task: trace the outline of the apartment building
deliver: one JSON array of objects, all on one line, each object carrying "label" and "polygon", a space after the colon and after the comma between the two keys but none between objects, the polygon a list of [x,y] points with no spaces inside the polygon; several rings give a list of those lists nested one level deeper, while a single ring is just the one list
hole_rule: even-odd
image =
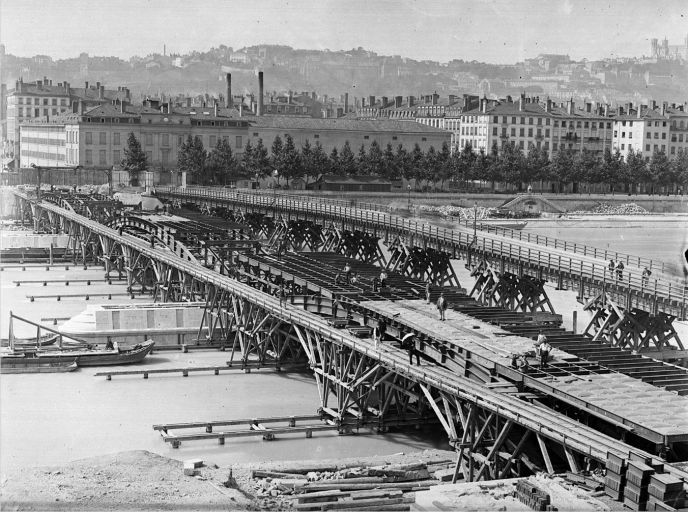
[{"label": "apartment building", "polygon": [[130,93],[127,88],[119,87],[116,91],[107,89],[99,81],[94,84],[85,83],[83,88],[73,87],[67,82],[59,82],[55,84],[46,77],[42,79],[26,83],[21,79],[16,81],[14,89],[8,90],[6,97],[6,124],[4,145],[13,149],[16,167],[25,166],[21,159],[19,148],[20,125],[26,120],[67,114],[80,108],[84,109],[116,100],[130,101]]},{"label": "apartment building", "polygon": [[168,171],[176,167],[179,148],[188,136],[199,136],[207,149],[213,148],[221,138],[226,140],[237,154],[241,154],[246,143],[249,123],[246,119],[239,118],[237,110],[214,107],[172,107],[168,104],[160,105],[153,101],[148,101],[142,106],[133,106],[124,102],[114,101],[81,112],[37,118],[25,121],[20,127],[21,160],[23,168],[32,165],[67,167],[80,165],[90,169],[117,167],[121,163],[130,133],[134,133],[147,157],[151,170]]},{"label": "apartment building", "polygon": [[625,158],[630,151],[639,152],[648,162],[654,153],[662,152],[670,156],[671,150],[670,146],[671,138],[669,117],[661,111],[656,109],[656,105],[647,106],[639,105],[634,109],[632,103],[628,103],[623,106],[619,106],[614,120],[613,149],[618,150]]}]

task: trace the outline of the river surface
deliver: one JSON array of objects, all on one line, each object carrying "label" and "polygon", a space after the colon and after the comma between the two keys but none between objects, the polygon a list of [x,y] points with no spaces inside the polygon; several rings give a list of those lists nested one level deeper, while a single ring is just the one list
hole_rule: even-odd
[{"label": "river surface", "polygon": [[[253,461],[348,457],[407,452],[427,448],[447,448],[444,435],[425,432],[376,434],[366,431],[354,436],[340,436],[335,433],[316,433],[311,440],[296,434],[267,443],[258,436],[227,441],[224,447],[214,441],[185,442],[178,450],[163,442],[151,425],[161,423],[314,414],[318,407],[317,388],[312,378],[306,375],[269,372],[210,374],[193,374],[186,379],[179,376],[116,377],[111,381],[92,375],[99,369],[83,368],[72,373],[48,374],[0,375],[0,470],[6,472],[17,466],[63,464],[76,459],[126,450],[143,449],[182,460],[196,457],[222,464]],[[680,247],[686,248],[688,226],[681,223],[629,223],[596,228],[576,223],[553,225],[531,223],[525,231],[660,260],[678,265]],[[101,269],[43,269],[0,271],[0,329],[6,337],[8,313],[11,309],[36,321],[49,317],[68,317],[82,311],[86,305],[82,298],[57,301],[44,299],[31,302],[26,295],[37,293],[119,290],[119,284],[72,285],[68,288],[52,284],[15,287],[15,279],[102,278]],[[155,352],[147,364],[164,367],[223,365],[229,355],[217,352]],[[550,291],[556,310],[564,315],[564,324],[571,327],[571,312],[579,307],[572,293]],[[464,287],[470,288],[469,278],[462,267],[459,273]],[[125,297],[117,297],[120,303],[131,302]],[[580,310],[579,329],[584,317]]]}]

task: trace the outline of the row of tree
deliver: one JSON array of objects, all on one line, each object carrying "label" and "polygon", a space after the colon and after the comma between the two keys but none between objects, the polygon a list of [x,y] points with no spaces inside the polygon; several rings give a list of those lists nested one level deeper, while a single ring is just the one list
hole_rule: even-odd
[{"label": "row of tree", "polygon": [[[410,151],[400,144],[395,148],[389,143],[383,150],[374,140],[367,149],[363,144],[355,155],[347,140],[341,149],[335,148],[328,155],[318,141],[314,146],[307,140],[300,149],[296,147],[292,137],[288,134],[283,138],[276,136],[269,151],[260,138],[254,145],[249,141],[241,154],[235,154],[226,139],[219,138],[215,147],[207,152],[200,137],[188,137],[179,149],[177,166],[180,171],[186,171],[194,183],[208,185],[225,183],[228,177],[262,178],[273,174],[279,183],[283,178],[288,185],[292,179],[303,178],[306,182],[321,174],[350,175],[373,175],[393,180],[402,178],[415,181],[419,186],[442,188],[449,181],[459,182],[482,181],[510,184],[518,188],[533,182],[557,182],[561,187],[573,183],[608,184],[612,190],[620,185],[629,190],[640,184],[655,185],[665,187],[688,186],[688,153],[680,151],[675,159],[669,160],[663,152],[655,152],[648,163],[639,152],[630,151],[625,157],[618,151],[613,152],[607,149],[601,157],[589,150],[575,151],[567,149],[558,150],[550,160],[548,151],[533,146],[525,155],[515,144],[506,144],[499,148],[495,143],[489,152],[474,152],[470,145],[452,153],[446,143],[437,151],[433,146],[424,152],[417,143]],[[123,168],[137,173],[147,168],[145,156],[133,133],[129,135]]]}]

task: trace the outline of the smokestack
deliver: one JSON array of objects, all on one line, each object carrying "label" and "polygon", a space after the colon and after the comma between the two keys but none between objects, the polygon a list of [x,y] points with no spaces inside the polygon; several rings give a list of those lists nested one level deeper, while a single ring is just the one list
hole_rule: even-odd
[{"label": "smokestack", "polygon": [[415,97],[410,95],[408,98],[408,106],[409,108],[414,106],[415,101]]},{"label": "smokestack", "polygon": [[344,113],[345,115],[348,113],[349,109],[349,96],[347,91],[344,96]]},{"label": "smokestack", "polygon": [[218,101],[214,102],[214,117],[218,117]]},{"label": "smokestack", "polygon": [[588,102],[586,102],[586,111],[587,113],[591,113],[592,107],[592,103]]},{"label": "smokestack", "polygon": [[83,103],[82,99],[79,99],[78,104],[78,113],[79,115],[83,115],[84,111]]},{"label": "smokestack", "polygon": [[525,102],[526,98],[524,93],[520,95],[519,104],[519,111],[524,111],[525,109]]},{"label": "smokestack", "polygon": [[375,96],[369,96],[369,105],[370,107],[374,107],[376,100]]},{"label": "smokestack", "polygon": [[120,108],[120,112],[123,113],[125,112],[125,101],[120,99],[119,102]]},{"label": "smokestack", "polygon": [[89,87],[89,82],[87,81],[85,81],[85,89],[87,90]]},{"label": "smokestack", "polygon": [[232,89],[231,86],[231,73],[227,73],[226,76],[226,100],[225,104],[227,108],[229,108],[233,107]]},{"label": "smokestack", "polygon": [[402,105],[403,101],[403,97],[401,96],[395,96],[395,106],[396,108],[400,108]]},{"label": "smokestack", "polygon": [[567,105],[567,113],[571,116],[574,112],[575,103],[574,103],[573,99],[570,99]]},{"label": "smokestack", "polygon": [[259,71],[258,75],[259,87],[257,114],[259,116],[263,116],[263,106],[264,84],[264,79],[263,72]]},{"label": "smokestack", "polygon": [[98,96],[100,100],[104,99],[104,92],[105,88],[104,85],[99,85],[98,90]]},{"label": "smokestack", "polygon": [[[642,107],[640,104],[637,109],[637,110],[636,114],[638,119],[640,119],[642,114]],[[630,115],[630,111],[629,109],[629,113]]]}]

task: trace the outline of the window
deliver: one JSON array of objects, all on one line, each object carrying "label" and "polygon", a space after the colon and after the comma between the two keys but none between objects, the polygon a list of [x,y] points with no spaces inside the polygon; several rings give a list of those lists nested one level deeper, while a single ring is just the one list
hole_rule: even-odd
[{"label": "window", "polygon": [[216,146],[217,140],[216,136],[211,135],[210,137],[209,135],[209,146],[210,148],[214,148]]},{"label": "window", "polygon": [[508,122],[507,120],[507,116],[503,116],[502,119],[502,123],[506,123]]},{"label": "window", "polygon": [[683,142],[683,134],[679,134],[678,136],[678,140],[679,142]]},{"label": "window", "polygon": [[525,119],[524,117],[520,117],[520,124],[525,124]]},{"label": "window", "polygon": [[66,101],[65,99],[61,99],[60,101],[60,105],[62,106],[66,106]]},{"label": "window", "polygon": [[145,144],[148,146],[153,145],[153,135],[149,133],[150,134],[145,134]]},{"label": "window", "polygon": [[43,101],[43,105],[48,105],[49,103],[49,102],[48,98],[44,98]]},{"label": "window", "polygon": [[615,130],[613,136],[616,137],[618,136],[618,131]]},{"label": "window", "polygon": [[542,125],[542,118],[537,118],[537,124],[538,126]]},{"label": "window", "polygon": [[525,133],[525,129],[524,128],[520,128],[519,130],[519,134],[522,138],[523,137]]},{"label": "window", "polygon": [[497,136],[498,134],[498,127],[496,126],[493,127],[493,131],[492,135],[494,136]]},{"label": "window", "polygon": [[516,136],[516,129],[512,127],[511,130],[511,136]]},{"label": "window", "polygon": [[106,150],[99,150],[99,164],[101,165],[105,165],[107,164],[106,155]]},{"label": "window", "polygon": [[58,111],[58,109],[54,108],[52,110],[52,115],[57,115]]},{"label": "window", "polygon": [[85,151],[85,162],[87,165],[91,165],[93,164],[92,155],[92,150],[88,149],[86,150]]},{"label": "window", "polygon": [[257,132],[253,132],[253,137],[259,137],[259,133]]},{"label": "window", "polygon": [[182,135],[178,135],[177,144],[178,147],[182,145],[184,142],[184,137]]},{"label": "window", "polygon": [[511,123],[514,124],[516,124],[517,120],[516,122],[516,117],[512,117],[511,119]]},{"label": "window", "polygon": [[528,123],[529,125],[533,125],[534,120],[532,119],[534,118],[530,117],[528,119]]},{"label": "window", "polygon": [[622,121],[622,126],[625,127],[626,125],[626,121]]},{"label": "window", "polygon": [[558,120],[554,120],[553,122],[553,126],[556,127],[560,126],[559,125],[559,121]]},{"label": "window", "polygon": [[646,151],[650,151],[650,144],[646,144],[645,149]]},{"label": "window", "polygon": [[628,136],[629,139],[632,138],[633,134],[634,133],[629,131],[628,134],[629,138]]},{"label": "window", "polygon": [[675,149],[677,148],[673,147],[671,149],[671,155],[675,155]]},{"label": "window", "polygon": [[545,132],[545,137],[548,138],[550,137],[550,129],[546,129]]},{"label": "window", "polygon": [[587,122],[584,122],[584,128],[588,128],[589,126],[589,122],[585,121]]},{"label": "window", "polygon": [[52,103],[53,106],[57,106],[57,99],[55,98],[53,98],[51,103]]},{"label": "window", "polygon": [[663,132],[662,135],[661,139],[662,138],[664,141],[666,138],[666,132]]},{"label": "window", "polygon": [[608,122],[607,125],[607,129],[611,129],[611,127],[612,123],[610,122]]},{"label": "window", "polygon": [[658,139],[659,137],[659,132],[654,132],[654,139]]},{"label": "window", "polygon": [[500,122],[499,121],[499,117],[498,116],[494,116],[493,118],[493,122],[496,123]]},{"label": "window", "polygon": [[420,139],[424,142],[428,140],[427,139],[426,137],[422,137],[422,139]]},{"label": "window", "polygon": [[553,142],[553,151],[557,151],[558,147],[558,143],[557,142]]},{"label": "window", "polygon": [[522,141],[519,141],[519,147],[522,151],[524,148],[524,141],[520,140]]},{"label": "window", "polygon": [[[314,139],[319,139],[319,134],[314,134]],[[392,139],[396,140],[396,136]]]},{"label": "window", "polygon": [[146,156],[147,162],[150,164],[152,162],[153,156],[152,151],[146,151]]},{"label": "window", "polygon": [[647,138],[650,139],[651,139],[651,132],[647,132]]},{"label": "window", "polygon": [[119,132],[115,132],[114,134],[113,132],[113,145],[120,145],[120,134]]},{"label": "window", "polygon": [[367,136],[366,134],[364,137],[364,140],[368,140],[369,138],[368,134]]},{"label": "window", "polygon": [[99,132],[99,144],[101,145],[105,145],[106,143],[106,132]]},{"label": "window", "polygon": [[539,128],[538,127],[536,134],[537,137],[542,137],[542,130]]},{"label": "window", "polygon": [[121,155],[120,150],[114,150],[113,153],[113,164],[119,164],[121,160]]},{"label": "window", "polygon": [[162,146],[169,146],[169,134],[165,133],[166,134],[162,134]]},{"label": "window", "polygon": [[545,121],[545,125],[548,126],[550,126],[550,120],[548,117]]},{"label": "window", "polygon": [[624,130],[621,134],[621,138],[625,138],[626,133]]},{"label": "window", "polygon": [[661,147],[661,151],[664,152],[666,151],[666,145],[662,144]]},{"label": "window", "polygon": [[625,148],[625,144],[621,144],[621,150],[624,150]]},{"label": "window", "polygon": [[89,145],[92,144],[92,133],[90,132],[85,132],[85,144]]},{"label": "window", "polygon": [[561,122],[561,127],[564,128],[566,127],[566,122],[567,121],[563,120]]},{"label": "window", "polygon": [[530,128],[528,130],[528,137],[532,137],[533,135],[533,130],[534,129]]},{"label": "window", "polygon": [[235,146],[237,149],[242,148],[242,136],[236,136],[235,142]]}]

